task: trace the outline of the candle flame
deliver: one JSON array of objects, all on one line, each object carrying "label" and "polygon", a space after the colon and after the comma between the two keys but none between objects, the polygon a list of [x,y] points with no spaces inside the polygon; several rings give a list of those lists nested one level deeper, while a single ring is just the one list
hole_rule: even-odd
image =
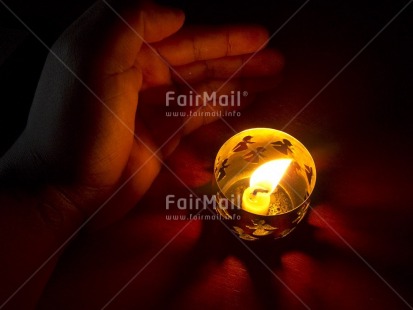
[{"label": "candle flame", "polygon": [[256,189],[260,189],[270,194],[275,190],[289,166],[293,159],[279,159],[277,160],[273,160],[266,163],[258,167],[252,174],[250,180],[250,187]]}]

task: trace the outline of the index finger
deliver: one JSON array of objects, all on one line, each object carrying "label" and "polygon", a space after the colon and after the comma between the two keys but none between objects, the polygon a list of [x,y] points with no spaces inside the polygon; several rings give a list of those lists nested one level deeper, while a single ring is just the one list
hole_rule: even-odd
[{"label": "index finger", "polygon": [[188,64],[196,61],[221,58],[227,56],[235,56],[254,52],[264,48],[268,41],[268,33],[266,29],[260,26],[222,26],[220,27],[196,27],[180,31],[174,35],[154,45],[160,55],[170,64],[174,66]]}]

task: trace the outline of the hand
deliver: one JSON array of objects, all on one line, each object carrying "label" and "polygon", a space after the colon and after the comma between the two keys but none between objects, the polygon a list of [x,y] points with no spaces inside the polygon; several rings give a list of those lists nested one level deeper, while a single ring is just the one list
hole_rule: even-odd
[{"label": "hand", "polygon": [[[273,50],[262,50],[249,61],[251,54],[263,48],[267,39],[266,30],[255,26],[229,26],[209,29],[205,28],[180,29],[184,22],[184,14],[180,11],[161,7],[151,4],[115,7],[115,12],[121,12],[122,20],[106,2],[99,2],[70,27],[55,43],[46,61],[38,86],[25,131],[0,162],[0,236],[0,246],[6,254],[0,256],[0,263],[4,267],[1,301],[6,301],[36,270],[36,278],[23,287],[19,298],[14,300],[20,308],[35,303],[55,265],[61,248],[86,219],[96,213],[92,227],[99,228],[117,220],[133,207],[149,188],[162,166],[162,162],[177,146],[182,136],[217,118],[216,117],[168,118],[165,114],[165,93],[172,90],[178,94],[186,94],[190,91],[211,93],[216,90],[218,95],[246,89],[251,100],[253,93],[272,86],[282,66],[282,57]],[[245,66],[237,73],[237,69],[246,61]],[[180,108],[172,105],[170,109]]]},{"label": "hand", "polygon": [[[53,53],[47,59],[38,87],[26,129],[12,153],[25,158],[18,171],[21,179],[40,180],[52,185],[86,217],[116,192],[115,196],[99,213],[100,225],[113,221],[135,205],[150,186],[161,167],[161,162],[178,144],[181,136],[217,118],[194,117],[190,119],[165,117],[165,91],[171,90],[188,94],[189,87],[200,93],[206,90],[210,93],[218,89],[255,52],[265,45],[267,38],[266,30],[256,26],[229,26],[210,29],[206,28],[184,29],[178,32],[184,22],[184,14],[180,11],[148,4],[131,8],[114,8],[122,13],[123,21],[104,3],[98,3],[85,14],[60,37],[53,47]],[[248,90],[250,94],[272,85],[282,65],[282,60],[279,54],[270,49],[258,53],[219,91],[218,95],[240,90]],[[270,82],[265,85],[263,78]]]}]

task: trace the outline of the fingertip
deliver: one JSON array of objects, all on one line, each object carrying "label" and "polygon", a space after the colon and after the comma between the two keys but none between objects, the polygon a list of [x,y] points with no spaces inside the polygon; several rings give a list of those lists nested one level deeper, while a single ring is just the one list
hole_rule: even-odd
[{"label": "fingertip", "polygon": [[148,9],[156,12],[160,15],[165,15],[161,17],[165,17],[173,20],[178,23],[183,24],[185,20],[185,14],[183,10],[179,8],[175,7],[159,5],[154,3],[152,3],[148,5]]},{"label": "fingertip", "polygon": [[185,12],[181,9],[173,7],[168,7],[169,11],[174,15],[177,20],[181,21],[182,25],[184,22],[186,17]]},{"label": "fingertip", "polygon": [[252,40],[254,40],[255,39],[258,44],[264,44],[268,42],[270,35],[268,29],[261,25],[253,25],[249,27],[251,27],[251,31],[250,35]]},{"label": "fingertip", "polygon": [[181,9],[163,6],[158,5],[153,3],[146,3],[143,7],[144,16],[145,20],[144,27],[145,25],[144,37],[147,42],[156,42],[161,40],[171,35],[179,30],[183,26],[185,19],[185,13]]},{"label": "fingertip", "polygon": [[268,30],[264,27],[259,25],[249,25],[245,26],[233,26],[228,29],[229,33],[229,45],[231,46],[231,50],[228,54],[228,56],[235,55],[243,54],[252,53],[256,52],[264,48],[267,44],[269,40],[269,34]]},{"label": "fingertip", "polygon": [[269,33],[267,29],[265,27],[261,26],[254,26],[249,34],[248,31],[246,34],[251,43],[251,47],[256,49],[254,50],[260,50],[262,49],[268,44],[269,40]]}]

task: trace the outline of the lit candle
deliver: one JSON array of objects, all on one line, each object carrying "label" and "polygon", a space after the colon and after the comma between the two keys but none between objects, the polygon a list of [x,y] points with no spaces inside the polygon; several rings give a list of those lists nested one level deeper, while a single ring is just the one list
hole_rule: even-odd
[{"label": "lit candle", "polygon": [[274,191],[291,163],[292,159],[280,159],[267,162],[256,169],[251,176],[250,181],[250,186],[244,191],[242,199],[242,209],[255,214],[264,215],[268,215],[271,199],[271,195]]},{"label": "lit candle", "polygon": [[228,220],[228,224],[241,239],[249,241],[272,237],[276,239],[284,237],[292,231],[303,218],[309,208],[310,196],[314,188],[316,179],[316,168],[312,156],[302,143],[287,133],[269,128],[251,128],[238,133],[233,136],[224,143],[218,151],[214,166],[215,179],[214,183],[217,193],[215,197],[215,209],[223,219]]}]

